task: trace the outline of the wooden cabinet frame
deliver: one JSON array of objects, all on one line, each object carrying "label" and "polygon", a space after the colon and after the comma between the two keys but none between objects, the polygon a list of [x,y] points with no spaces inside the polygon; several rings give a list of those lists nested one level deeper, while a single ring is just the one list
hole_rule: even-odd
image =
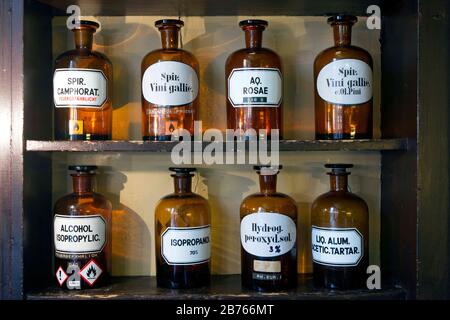
[{"label": "wooden cabinet frame", "polygon": [[381,130],[383,139],[397,139],[406,145],[397,151],[380,149],[382,154],[381,251],[381,269],[384,282],[404,288],[408,298],[450,298],[449,266],[450,192],[449,165],[450,143],[450,122],[449,87],[450,63],[449,26],[450,4],[444,0],[416,0],[382,1],[285,0],[282,7],[276,1],[262,0],[255,11],[252,5],[256,1],[215,1],[209,0],[179,1],[180,7],[175,9],[170,2],[150,1],[144,13],[139,13],[140,1],[129,1],[123,10],[122,1],[107,1],[0,0],[0,39],[1,43],[0,70],[0,231],[1,246],[0,259],[0,299],[26,299],[28,290],[34,290],[49,283],[51,266],[50,237],[41,236],[51,234],[51,157],[48,153],[26,151],[26,140],[49,140],[52,136],[52,109],[47,102],[51,100],[51,75],[47,64],[52,64],[51,43],[51,18],[69,3],[96,3],[103,15],[140,14],[236,15],[240,14],[301,15],[321,15],[342,10],[362,15],[369,4],[379,4],[382,12],[381,57],[382,81],[381,98]]}]

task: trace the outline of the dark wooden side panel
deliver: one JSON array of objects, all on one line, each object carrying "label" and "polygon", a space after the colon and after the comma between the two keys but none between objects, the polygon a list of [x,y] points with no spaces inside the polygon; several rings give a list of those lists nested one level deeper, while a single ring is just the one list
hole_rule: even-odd
[{"label": "dark wooden side panel", "polygon": [[[52,139],[52,112],[53,108],[52,99],[52,48],[51,11],[47,6],[32,0],[25,0],[24,38],[24,101],[25,117],[24,138],[29,139],[39,137],[45,139]],[[25,153],[24,162],[24,287],[26,291],[48,285],[52,272],[51,264],[52,250],[51,243],[52,209],[51,196],[52,192],[51,163],[51,154],[35,153]]]},{"label": "dark wooden side panel", "polygon": [[417,266],[416,260],[417,228],[417,169],[416,150],[417,96],[416,92],[418,80],[417,59],[418,33],[417,28],[418,10],[416,1],[406,0],[399,1],[384,1],[382,9],[383,20],[382,31],[381,54],[382,80],[381,129],[383,138],[405,137],[410,139],[407,152],[383,152],[382,161],[381,238],[381,272],[384,280],[402,285],[407,289],[409,298],[415,298]]},{"label": "dark wooden side panel", "polygon": [[450,297],[449,273],[450,207],[449,168],[450,144],[450,102],[449,98],[450,80],[450,35],[449,24],[450,4],[448,0],[421,0],[419,7],[419,81],[418,138],[418,280],[417,297],[425,299],[441,299]]},{"label": "dark wooden side panel", "polygon": [[0,41],[1,46],[0,65],[0,191],[0,237],[1,241],[0,264],[1,286],[0,299],[20,299],[23,295],[23,277],[22,226],[23,208],[22,204],[23,190],[23,86],[22,78],[23,72],[23,45],[22,41],[23,27],[23,2],[14,0],[0,0]]}]

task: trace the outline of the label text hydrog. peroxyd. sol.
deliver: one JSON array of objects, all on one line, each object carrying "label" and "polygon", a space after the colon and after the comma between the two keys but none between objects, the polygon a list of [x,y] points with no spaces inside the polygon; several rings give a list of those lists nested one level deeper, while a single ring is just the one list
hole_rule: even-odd
[{"label": "label text hydrog. peroxyd. sol.", "polygon": [[258,257],[273,257],[282,255],[288,252],[295,246],[296,240],[296,227],[294,221],[288,216],[276,213],[254,213],[244,217],[241,222],[241,243],[245,251]]}]

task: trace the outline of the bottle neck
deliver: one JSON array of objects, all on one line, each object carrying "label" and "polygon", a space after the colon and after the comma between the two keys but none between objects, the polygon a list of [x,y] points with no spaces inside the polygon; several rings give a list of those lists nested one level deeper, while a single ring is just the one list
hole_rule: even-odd
[{"label": "bottle neck", "polygon": [[178,48],[179,36],[179,30],[181,30],[177,27],[168,27],[164,28],[160,28],[162,47],[164,49],[176,49]]},{"label": "bottle neck", "polygon": [[191,187],[192,183],[192,177],[190,176],[174,176],[174,185],[175,193],[191,193],[192,191]]},{"label": "bottle neck", "polygon": [[249,48],[261,48],[262,46],[262,34],[264,30],[263,28],[248,28],[244,30],[245,32],[245,37],[246,47]]},{"label": "bottle neck", "polygon": [[333,27],[333,31],[334,39],[335,46],[350,46],[351,44],[351,40],[352,24],[348,23],[344,24],[340,23],[339,24],[335,24],[331,27]]},{"label": "bottle neck", "polygon": [[74,32],[74,37],[75,45],[76,49],[86,49],[91,51],[92,50],[93,42],[93,37],[94,31],[89,29],[76,29],[72,32]]},{"label": "bottle neck", "polygon": [[94,175],[88,174],[74,174],[72,175],[73,181],[73,187],[74,193],[79,194],[88,194],[93,192],[92,177]]},{"label": "bottle neck", "polygon": [[348,175],[330,175],[330,187],[331,191],[335,191],[346,192],[348,191]]},{"label": "bottle neck", "polygon": [[261,175],[259,176],[260,190],[263,193],[275,193],[276,191],[277,176],[276,174],[274,175]]}]

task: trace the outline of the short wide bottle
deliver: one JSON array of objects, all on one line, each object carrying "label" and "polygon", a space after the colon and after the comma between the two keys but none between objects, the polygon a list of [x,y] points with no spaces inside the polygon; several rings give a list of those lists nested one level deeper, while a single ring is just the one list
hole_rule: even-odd
[{"label": "short wide bottle", "polygon": [[190,135],[194,135],[194,122],[199,116],[199,64],[194,55],[187,51],[179,48],[179,36],[180,28],[184,25],[183,21],[168,19],[155,21],[155,25],[161,33],[162,49],[158,49],[149,53],[143,58],[141,66],[142,78],[142,132],[143,140],[170,141],[172,133],[177,129],[185,129]]},{"label": "short wide bottle", "polygon": [[72,175],[74,192],[61,198],[55,203],[54,210],[53,236],[54,242],[54,273],[59,287],[72,290],[77,289],[95,288],[106,284],[110,281],[111,269],[111,203],[103,196],[93,191],[93,182],[96,166],[70,166],[69,170],[75,171]]},{"label": "short wide bottle", "polygon": [[277,175],[281,167],[254,166],[259,175],[260,191],[245,198],[242,203],[240,209],[241,265],[242,285],[253,290],[264,291],[277,291],[295,287],[297,282],[297,238],[296,234],[297,208],[295,201],[287,195],[277,192],[276,187]]},{"label": "short wide bottle", "polygon": [[372,108],[373,84],[372,73],[373,63],[370,54],[364,49],[351,45],[351,30],[353,25],[357,20],[356,16],[342,15],[329,17],[328,22],[333,27],[334,41],[334,46],[327,49],[318,54],[314,63],[315,109],[315,125],[316,139],[372,139]]},{"label": "short wide bottle", "polygon": [[367,205],[363,199],[348,191],[347,178],[349,174],[346,169],[354,166],[349,164],[328,164],[324,167],[331,168],[330,177],[330,191],[320,196],[313,202],[311,215],[312,231],[311,235],[312,245],[313,271],[314,282],[316,286],[332,289],[350,289],[363,288],[366,282],[366,271],[368,264],[369,218]]},{"label": "short wide bottle", "polygon": [[[244,134],[248,129],[253,129],[257,135],[264,139],[261,130],[266,130],[267,137],[271,139],[271,130],[279,130],[278,134],[281,140],[282,132],[282,99],[283,95],[281,59],[275,52],[262,46],[262,33],[268,25],[266,20],[242,20],[238,25],[244,30],[246,47],[232,53],[227,59],[225,69],[227,102],[227,129],[242,130]],[[239,139],[248,138],[249,134],[245,135],[238,135]]]},{"label": "short wide bottle", "polygon": [[53,82],[53,93],[55,109],[55,140],[110,140],[112,133],[112,94],[113,68],[111,63],[107,57],[101,53],[92,50],[93,42],[93,36],[99,26],[97,22],[86,20],[81,20],[79,25],[74,27],[73,32],[75,43],[75,49],[65,52],[56,58]]},{"label": "short wide bottle", "polygon": [[169,168],[173,173],[175,192],[164,197],[159,202],[155,210],[155,228],[156,258],[157,286],[175,289],[184,288],[192,288],[205,286],[210,283],[211,230],[211,224],[210,209],[207,200],[191,191],[192,178],[195,168]]}]

